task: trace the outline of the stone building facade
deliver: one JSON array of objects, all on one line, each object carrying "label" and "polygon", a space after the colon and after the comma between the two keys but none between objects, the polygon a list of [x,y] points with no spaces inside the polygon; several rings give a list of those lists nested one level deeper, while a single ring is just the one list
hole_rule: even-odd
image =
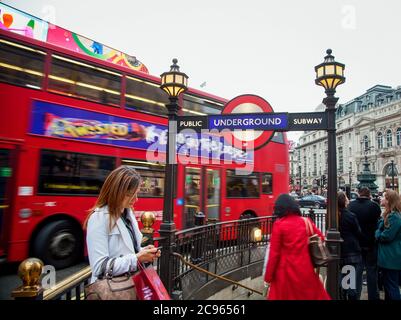
[{"label": "stone building facade", "polygon": [[[382,85],[377,85],[369,89],[365,93],[346,103],[338,105],[336,110],[337,162],[337,176],[339,188],[344,188],[351,185],[352,190],[358,185],[357,176],[362,170],[365,157],[370,165],[370,170],[377,176],[376,183],[379,187],[379,191],[392,187],[392,181],[394,181],[394,186],[398,191],[399,185],[399,170],[401,166],[401,86],[394,88]],[[327,176],[327,135],[325,131],[310,131],[303,134],[295,151],[298,152],[298,161],[301,168],[302,184],[304,189],[319,189],[324,187],[324,182]],[[318,105],[317,111],[325,111],[325,105]]]}]

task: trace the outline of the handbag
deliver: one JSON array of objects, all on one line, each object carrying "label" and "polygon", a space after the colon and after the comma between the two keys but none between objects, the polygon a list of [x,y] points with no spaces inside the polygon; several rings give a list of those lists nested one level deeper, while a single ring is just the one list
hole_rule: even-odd
[{"label": "handbag", "polygon": [[320,236],[314,233],[312,226],[310,222],[307,218],[302,218],[305,222],[307,234],[308,234],[308,247],[313,266],[316,267],[321,267],[327,265],[333,258],[330,253],[324,242],[321,240]]},{"label": "handbag", "polygon": [[85,292],[85,300],[136,300],[136,295],[135,284],[133,280],[132,274],[128,273],[121,276],[113,276],[113,271],[114,265],[116,258],[111,259],[110,265],[107,271],[106,270],[107,262],[109,261],[109,258],[104,260],[101,266],[101,272],[100,274],[101,278],[97,279],[94,283],[87,285],[84,290]]},{"label": "handbag", "polygon": [[141,271],[134,275],[133,279],[136,287],[137,297],[138,300],[171,300],[171,299],[167,291],[155,269],[153,267],[149,267],[145,268],[139,261],[138,263],[138,269]]}]

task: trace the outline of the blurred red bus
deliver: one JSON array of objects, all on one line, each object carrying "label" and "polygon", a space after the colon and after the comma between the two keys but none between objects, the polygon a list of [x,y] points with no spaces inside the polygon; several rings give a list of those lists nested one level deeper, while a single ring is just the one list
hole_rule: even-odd
[{"label": "blurred red bus", "polygon": [[[84,233],[82,223],[94,202],[104,180],[110,171],[122,164],[134,166],[141,175],[144,182],[135,208],[138,219],[145,210],[154,212],[157,220],[154,227],[157,231],[162,217],[164,186],[164,164],[147,161],[146,153],[151,145],[165,139],[167,120],[164,104],[168,101],[165,94],[159,87],[160,78],[79,53],[75,53],[57,46],[6,31],[0,30],[0,88],[1,106],[0,129],[0,255],[3,261],[20,261],[29,256],[38,257],[59,269],[73,264],[83,255]],[[269,143],[256,151],[251,159],[253,170],[252,174],[245,176],[238,175],[235,170],[238,166],[237,162],[248,156],[231,148],[231,165],[215,160],[213,165],[190,164],[186,165],[178,164],[174,219],[178,230],[194,226],[194,213],[203,211],[207,222],[235,220],[241,218],[270,215],[274,200],[279,193],[288,193],[288,148],[285,134],[277,132]],[[190,88],[180,99],[183,115],[220,114],[227,100]]]}]

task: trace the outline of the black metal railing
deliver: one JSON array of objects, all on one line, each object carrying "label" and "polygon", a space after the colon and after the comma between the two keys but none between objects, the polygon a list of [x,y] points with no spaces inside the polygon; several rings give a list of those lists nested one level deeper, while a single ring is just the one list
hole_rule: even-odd
[{"label": "black metal railing", "polygon": [[[175,245],[174,252],[178,253],[186,260],[208,271],[218,275],[223,275],[261,261],[264,259],[266,245],[269,240],[272,228],[273,217],[260,217],[212,224],[193,228],[177,232],[175,236]],[[174,258],[174,269],[172,273],[174,286],[173,291],[184,300],[193,298],[197,291],[215,278],[207,274],[191,268],[180,259]]]},{"label": "black metal railing", "polygon": [[[270,240],[273,224],[275,218],[271,216],[208,224],[176,232],[171,248],[162,248],[163,238],[153,238],[154,244],[160,249],[162,254],[169,254],[173,260],[173,269],[170,273],[173,284],[173,292],[170,292],[174,299],[193,299],[200,289],[216,278],[207,273],[191,268],[185,261],[196,265],[210,273],[222,276],[252,266],[257,267],[261,274],[262,269],[260,265],[264,259],[267,244]],[[13,296],[17,298],[22,298],[50,300],[84,300],[84,287],[89,283],[91,276],[91,270],[88,266],[59,283],[55,287],[45,290],[40,288],[34,293],[26,292],[24,288],[15,290]],[[326,213],[317,213],[312,209],[303,212],[303,216],[310,217],[321,231],[325,234]],[[160,263],[161,259],[157,259],[154,266],[159,274],[162,267]],[[174,253],[180,254],[179,259]]]}]

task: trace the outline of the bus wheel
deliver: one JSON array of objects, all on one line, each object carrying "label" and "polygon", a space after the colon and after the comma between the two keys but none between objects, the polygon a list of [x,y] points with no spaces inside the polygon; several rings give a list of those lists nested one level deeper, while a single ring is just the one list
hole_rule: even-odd
[{"label": "bus wheel", "polygon": [[50,223],[44,226],[39,232],[35,238],[33,244],[33,255],[38,258],[39,258],[46,264],[54,266],[57,270],[71,266],[78,261],[78,259],[82,257],[83,247],[83,239],[81,231],[76,228],[73,224],[66,220],[58,220]]},{"label": "bus wheel", "polygon": [[247,211],[243,212],[240,216],[240,220],[248,219],[253,218],[257,217],[256,216],[253,212],[249,211]]}]

